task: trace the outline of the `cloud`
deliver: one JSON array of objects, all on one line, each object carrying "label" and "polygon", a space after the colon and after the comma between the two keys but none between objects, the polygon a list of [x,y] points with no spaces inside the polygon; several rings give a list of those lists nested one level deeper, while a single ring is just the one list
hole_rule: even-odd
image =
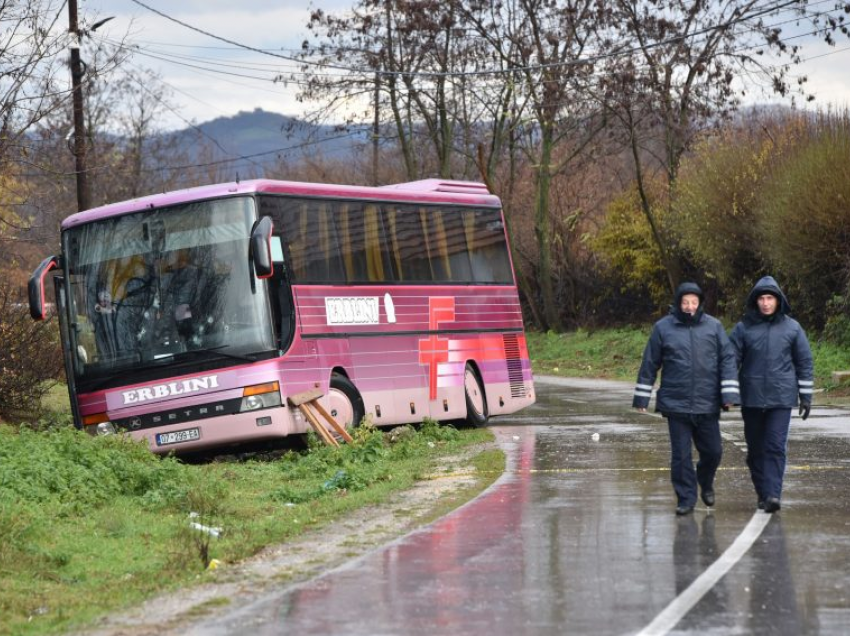
[{"label": "cloud", "polygon": [[[141,54],[135,56],[134,63],[154,68],[173,89],[186,119],[202,121],[259,107],[289,115],[302,115],[305,107],[296,101],[297,87],[271,83],[271,79],[276,73],[285,75],[295,69],[294,64],[275,57],[238,48],[176,23],[128,0],[90,0],[80,13],[81,22],[91,24],[94,20],[109,16],[116,17],[99,30],[116,39],[129,33],[129,41],[139,46]],[[268,49],[284,55],[294,54],[308,35],[307,24],[311,11],[318,7],[327,12],[340,12],[351,8],[356,0],[329,0],[309,4],[301,0],[182,0],[178,2],[159,0],[140,0],[151,7],[200,30],[259,49]],[[829,104],[841,107],[850,103],[850,78],[845,70],[850,56],[850,42],[843,38],[835,48],[811,37],[802,41],[807,62],[791,69],[792,75],[808,75],[807,91],[817,94],[816,106],[824,107]],[[751,98],[759,101],[769,97],[755,95],[758,81],[748,78]],[[181,127],[185,124],[178,118],[171,116],[168,127]]]},{"label": "cloud", "polygon": [[[114,39],[124,38],[139,51],[133,56],[133,64],[156,70],[175,93],[173,101],[180,103],[183,118],[200,122],[216,117],[261,108],[292,115],[300,115],[303,109],[296,101],[296,88],[271,81],[276,75],[286,75],[296,68],[295,64],[277,57],[238,47],[205,34],[201,31],[251,48],[269,50],[284,56],[295,55],[308,32],[306,27],[311,9],[306,3],[268,0],[251,0],[235,3],[230,0],[195,0],[167,3],[160,0],[143,0],[145,4],[174,19],[169,19],[127,0],[103,0],[87,3],[80,15],[81,24],[89,24],[103,17],[114,16],[113,20],[97,31],[98,35]],[[182,127],[186,123],[179,117],[169,115],[166,127]]]}]

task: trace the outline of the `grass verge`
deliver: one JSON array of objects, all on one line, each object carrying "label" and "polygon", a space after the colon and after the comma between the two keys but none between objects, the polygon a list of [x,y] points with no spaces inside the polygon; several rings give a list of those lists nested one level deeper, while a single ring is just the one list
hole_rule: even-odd
[{"label": "grass verge", "polygon": [[[574,332],[554,333],[527,332],[527,340],[534,373],[574,377],[592,377],[633,381],[637,375],[643,351],[651,330],[651,325],[592,331],[579,330]],[[835,371],[850,370],[850,349],[810,336],[810,342],[814,360],[816,388],[821,389],[827,398],[850,396],[850,384],[836,382],[831,375]]]},{"label": "grass verge", "polygon": [[563,333],[547,332],[527,332],[527,340],[534,373],[576,377],[585,377],[628,380],[634,380],[651,328],[625,327],[616,329],[607,329],[590,332],[583,330]]}]

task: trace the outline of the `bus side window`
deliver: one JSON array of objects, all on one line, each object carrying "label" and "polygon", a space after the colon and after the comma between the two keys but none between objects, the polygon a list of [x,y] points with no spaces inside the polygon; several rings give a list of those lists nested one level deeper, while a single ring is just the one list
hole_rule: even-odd
[{"label": "bus side window", "polygon": [[314,282],[324,281],[328,279],[328,263],[326,253],[326,246],[328,242],[328,230],[326,205],[322,203],[305,202],[300,205],[300,212],[298,221],[300,226],[299,238],[303,246],[300,252],[303,263],[303,271],[302,276],[299,280]]},{"label": "bus side window", "polygon": [[444,227],[449,277],[452,282],[461,283],[471,283],[474,279],[470,259],[467,228],[461,210],[450,210],[446,212],[440,212],[439,215],[442,219]]},{"label": "bus side window", "polygon": [[288,272],[288,280],[294,284],[338,282],[345,282],[346,278],[333,215],[340,204],[336,202],[318,202],[291,198],[264,196],[259,199],[262,213],[272,217],[281,242]]},{"label": "bus side window", "polygon": [[467,225],[468,233],[468,245],[474,280],[479,283],[493,283],[510,284],[514,281],[509,258],[502,218],[499,210],[490,209],[474,210],[471,222]]},{"label": "bus side window", "polygon": [[398,205],[387,208],[387,229],[390,235],[390,246],[392,250],[392,259],[396,265],[397,280],[405,282],[429,282],[433,280],[431,272],[426,241],[423,232],[418,209],[407,206]]},{"label": "bus side window", "polygon": [[364,210],[364,248],[366,259],[368,278],[370,282],[384,282],[398,280],[394,270],[394,260],[392,256],[392,245],[387,236],[384,216],[379,206],[370,203]]},{"label": "bus side window", "polygon": [[369,279],[365,245],[365,233],[363,209],[359,203],[350,203],[344,202],[339,206],[336,218],[342,258],[347,282],[352,283],[367,282]]}]

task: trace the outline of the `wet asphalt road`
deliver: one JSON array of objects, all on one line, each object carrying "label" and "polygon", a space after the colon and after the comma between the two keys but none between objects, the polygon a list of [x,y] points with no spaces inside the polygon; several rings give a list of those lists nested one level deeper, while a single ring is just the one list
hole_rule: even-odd
[{"label": "wet asphalt road", "polygon": [[717,505],[713,511],[698,507],[693,515],[677,519],[668,469],[669,447],[665,420],[630,410],[632,384],[545,378],[537,381],[538,404],[514,416],[492,420],[491,427],[508,456],[508,472],[479,498],[433,524],[317,578],[260,598],[225,617],[196,626],[192,634],[327,634],[355,636],[449,634],[500,636],[563,634],[850,634],[850,411],[816,407],[806,423],[793,417],[782,511],[772,516],[756,510],[756,499],[745,464],[743,426],[738,412],[723,415],[724,460],[716,482]]}]

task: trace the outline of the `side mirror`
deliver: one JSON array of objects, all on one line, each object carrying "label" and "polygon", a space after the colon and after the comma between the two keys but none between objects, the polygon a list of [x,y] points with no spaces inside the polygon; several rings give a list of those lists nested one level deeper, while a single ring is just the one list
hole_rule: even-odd
[{"label": "side mirror", "polygon": [[272,276],[274,271],[272,257],[271,241],[273,228],[273,224],[270,217],[262,217],[255,225],[252,231],[250,241],[250,252],[249,256],[253,264],[257,278],[268,278]]},{"label": "side mirror", "polygon": [[44,279],[51,270],[55,268],[59,268],[59,258],[56,256],[50,256],[42,261],[30,278],[28,284],[28,297],[31,317],[35,320],[44,320],[46,316],[46,309],[44,283]]}]

